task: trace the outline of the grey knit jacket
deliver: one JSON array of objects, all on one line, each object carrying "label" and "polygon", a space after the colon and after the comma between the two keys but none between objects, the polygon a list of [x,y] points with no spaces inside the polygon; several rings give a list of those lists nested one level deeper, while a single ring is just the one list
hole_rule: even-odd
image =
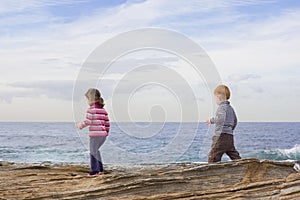
[{"label": "grey knit jacket", "polygon": [[233,108],[232,107],[229,101],[224,101],[222,102],[221,102],[216,112],[216,116],[210,119],[211,123],[214,124],[215,124],[215,135],[219,135],[222,133],[233,134],[233,130],[234,130],[237,124],[237,118]]}]

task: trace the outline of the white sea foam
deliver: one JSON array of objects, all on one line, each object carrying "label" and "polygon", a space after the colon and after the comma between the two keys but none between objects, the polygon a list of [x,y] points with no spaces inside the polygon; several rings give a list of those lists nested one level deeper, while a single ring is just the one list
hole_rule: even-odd
[{"label": "white sea foam", "polygon": [[296,155],[300,153],[300,145],[296,144],[293,148],[289,149],[279,149],[277,150],[283,154],[284,155],[288,155],[286,156],[291,155],[293,154]]},{"label": "white sea foam", "polygon": [[280,160],[291,161],[295,161],[300,160],[300,145],[298,144],[295,145],[295,146],[289,149],[280,149],[263,151],[257,154],[257,157],[260,159]]}]

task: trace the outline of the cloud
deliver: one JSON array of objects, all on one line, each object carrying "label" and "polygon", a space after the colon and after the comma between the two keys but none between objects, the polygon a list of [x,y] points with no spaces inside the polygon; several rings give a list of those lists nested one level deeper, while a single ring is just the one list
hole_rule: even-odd
[{"label": "cloud", "polygon": [[62,5],[71,4],[75,2],[82,2],[84,1],[76,0],[75,1],[69,0],[25,0],[21,1],[15,0],[2,0],[0,5],[0,15],[12,13],[18,13],[28,11],[32,11],[30,10],[35,9],[40,8],[40,9],[51,6],[57,6]]},{"label": "cloud", "polygon": [[261,76],[254,74],[232,74],[230,75],[229,75],[227,79],[230,81],[237,82],[246,81],[250,79],[260,79],[261,77]]},{"label": "cloud", "polygon": [[24,97],[36,98],[39,97],[44,96],[48,98],[65,100],[68,101],[72,100],[72,96],[73,86],[74,81],[65,80],[61,80],[59,81],[44,81],[22,82],[17,82],[6,84],[6,85],[9,89],[10,90],[2,91],[0,93],[0,98],[5,101],[7,102],[11,102],[13,98]]},{"label": "cloud", "polygon": [[[183,1],[129,1],[111,6],[97,7],[90,9],[88,13],[81,13],[75,16],[66,16],[58,12],[54,12],[55,8],[63,10],[68,6],[79,8],[90,1],[74,1],[26,0],[24,1],[1,1],[0,6],[0,63],[1,75],[0,98],[8,102],[17,97],[23,97],[34,98],[44,96],[48,98],[70,101],[72,97],[73,82],[81,65],[93,50],[104,41],[122,32],[134,29],[152,26],[172,29],[185,34],[204,46],[214,62],[225,82],[232,84],[233,90],[237,89],[236,94],[241,96],[249,94],[257,99],[262,96],[266,98],[272,98],[261,93],[269,91],[282,95],[287,106],[296,100],[295,94],[299,94],[297,70],[300,63],[298,57],[300,41],[300,10],[297,5],[279,6],[282,2],[276,1],[244,0],[210,0],[182,2]],[[109,94],[114,84],[122,78],[123,71],[118,68],[108,74],[103,88],[104,94]],[[198,79],[192,77],[186,68],[182,68],[182,74],[186,77],[190,77],[195,85]],[[138,63],[134,62],[119,62],[122,64],[127,65]],[[294,75],[288,75],[287,71],[295,71]],[[296,83],[291,90],[290,82]],[[200,94],[197,98],[202,98]]]},{"label": "cloud", "polygon": [[106,99],[110,96],[107,95],[111,93],[116,82],[114,78],[119,76],[112,74],[104,78],[100,85],[97,86],[98,80],[89,80],[87,81],[77,80],[75,89],[77,90],[73,95],[74,84],[75,86],[75,80],[47,80],[43,81],[21,82],[16,82],[5,84],[0,84],[0,100],[1,100],[7,103],[11,103],[14,98],[38,98],[45,97],[51,99],[67,101],[69,102],[74,100],[77,101],[84,99],[84,95],[88,88],[95,87],[99,88]]}]

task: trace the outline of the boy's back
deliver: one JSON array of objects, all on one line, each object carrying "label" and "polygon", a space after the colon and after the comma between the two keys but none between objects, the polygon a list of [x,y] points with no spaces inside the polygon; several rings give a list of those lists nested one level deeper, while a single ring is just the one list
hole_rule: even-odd
[{"label": "boy's back", "polygon": [[224,101],[222,102],[221,102],[217,110],[216,115],[215,117],[211,118],[211,123],[215,124],[215,133],[216,135],[220,135],[222,133],[233,134],[233,130],[234,130],[237,124],[237,118],[234,110],[230,104],[230,102],[228,101]]}]

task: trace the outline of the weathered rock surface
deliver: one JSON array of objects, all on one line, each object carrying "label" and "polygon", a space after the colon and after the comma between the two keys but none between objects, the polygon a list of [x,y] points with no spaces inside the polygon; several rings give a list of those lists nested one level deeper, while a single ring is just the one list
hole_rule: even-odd
[{"label": "weathered rock surface", "polygon": [[87,177],[88,166],[65,164],[42,163],[38,164],[16,164],[5,162],[0,162],[0,199],[149,199],[153,200],[162,199],[249,199],[300,199],[300,174],[293,169],[294,162],[283,162],[261,161],[254,159],[245,159],[243,160],[214,164],[185,163],[165,164],[152,164],[125,166],[104,166],[108,169],[105,174],[97,177]]}]

